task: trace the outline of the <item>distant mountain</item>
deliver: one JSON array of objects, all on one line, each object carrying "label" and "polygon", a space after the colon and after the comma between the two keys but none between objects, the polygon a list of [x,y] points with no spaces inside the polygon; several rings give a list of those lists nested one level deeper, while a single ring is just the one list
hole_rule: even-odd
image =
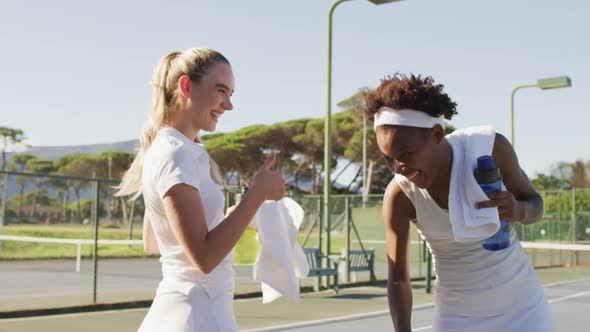
[{"label": "distant mountain", "polygon": [[[70,146],[39,146],[33,147],[26,151],[20,152],[30,154],[46,160],[56,160],[65,155],[82,154],[98,154],[107,151],[123,151],[136,152],[140,142],[136,139],[134,140],[110,143],[84,145]],[[8,180],[7,193],[9,199],[18,194],[18,189],[14,177],[10,177]],[[26,183],[25,192],[31,191],[33,187],[31,183]],[[11,162],[13,153],[7,153],[7,162]],[[53,189],[49,189],[50,197],[53,197],[54,193]],[[89,194],[85,191],[82,196],[86,197]]]},{"label": "distant mountain", "polygon": [[[103,152],[116,150],[134,152],[136,151],[139,145],[139,141],[135,139],[133,140],[110,143],[70,146],[37,146],[30,148],[28,151],[20,153],[28,153],[43,159],[54,160],[66,155],[79,154],[98,154]],[[7,160],[11,161],[13,153],[7,153]]]}]

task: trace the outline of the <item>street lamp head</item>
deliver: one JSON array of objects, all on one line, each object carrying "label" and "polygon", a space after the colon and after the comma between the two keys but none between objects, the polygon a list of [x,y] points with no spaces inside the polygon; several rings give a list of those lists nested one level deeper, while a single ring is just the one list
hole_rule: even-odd
[{"label": "street lamp head", "polygon": [[389,3],[401,1],[402,0],[367,0],[376,5],[379,5]]},{"label": "street lamp head", "polygon": [[542,89],[551,89],[562,88],[571,87],[571,79],[567,76],[562,76],[558,77],[554,77],[542,79],[539,79],[537,82],[538,87]]}]

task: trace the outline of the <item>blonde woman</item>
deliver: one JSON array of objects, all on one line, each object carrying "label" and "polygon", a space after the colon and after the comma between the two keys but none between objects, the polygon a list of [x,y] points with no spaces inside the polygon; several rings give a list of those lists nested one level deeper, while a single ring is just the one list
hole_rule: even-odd
[{"label": "blonde woman", "polygon": [[119,186],[118,196],[143,194],[146,209],[143,230],[145,251],[152,253],[160,253],[163,277],[152,305],[139,330],[144,331],[238,331],[232,305],[234,284],[233,258],[231,251],[264,200],[278,200],[284,196],[285,184],[282,171],[272,168],[276,158],[272,154],[257,172],[247,193],[232,213],[224,217],[224,196],[222,192],[223,179],[218,168],[197,138],[199,131],[214,131],[222,114],[233,109],[231,98],[234,88],[234,77],[228,60],[218,52],[210,49],[191,49],[182,52],[176,51],[167,54],[158,64],[153,77],[154,93],[152,107],[140,138],[140,150]]}]

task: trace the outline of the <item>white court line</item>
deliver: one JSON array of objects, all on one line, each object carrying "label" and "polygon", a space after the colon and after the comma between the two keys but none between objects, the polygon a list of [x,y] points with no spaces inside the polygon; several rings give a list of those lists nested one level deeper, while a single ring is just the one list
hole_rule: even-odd
[{"label": "white court line", "polygon": [[[362,314],[346,316],[342,316],[328,319],[310,321],[306,322],[281,325],[263,328],[245,330],[245,332],[256,332],[277,331],[298,328],[318,326],[333,323],[343,322],[361,319],[371,318],[383,316],[389,314],[389,311],[380,311],[378,312],[373,312]],[[549,300],[548,303],[555,303],[587,295],[590,295],[590,291],[586,292],[583,292]],[[584,278],[543,285],[543,287],[552,287],[584,281],[590,281],[588,278]],[[429,303],[424,305],[414,306],[412,311],[434,307],[434,303]],[[414,331],[424,331],[432,329],[432,325],[411,329]]]},{"label": "white court line", "polygon": [[[590,291],[584,291],[586,292],[581,292],[557,298],[552,299],[548,299],[549,304],[563,301],[587,295],[590,295]],[[545,288],[550,287],[555,287],[567,284],[575,283],[577,282],[590,281],[590,279],[586,278],[582,278],[584,279],[579,279],[567,281],[560,282],[544,285]]]},{"label": "white court line", "polygon": [[[279,325],[270,327],[244,330],[246,332],[256,332],[275,331],[279,330],[323,325],[331,323],[342,322],[359,319],[370,318],[388,315],[390,311],[379,311],[362,314],[336,317],[334,318],[282,325]],[[128,309],[121,309],[87,312],[72,313],[30,317],[26,317],[6,318],[1,321],[30,321],[59,318],[64,316],[73,317],[77,316],[98,315],[119,312],[127,312],[146,311],[150,308],[130,308]],[[590,295],[590,291],[586,291],[548,300],[548,303],[555,303],[568,300],[574,298]],[[588,278],[579,279],[555,283],[544,285],[544,287],[551,287],[583,281],[590,281]],[[413,311],[434,308],[434,302],[421,305],[413,306]],[[261,298],[250,298],[234,300],[236,302],[245,302],[259,300]],[[424,331],[432,329],[431,325],[413,329],[413,331]]]},{"label": "white court line", "polygon": [[590,278],[581,278],[583,279],[578,279],[565,281],[553,283],[543,285],[543,287],[547,288],[548,287],[552,287],[561,286],[561,285],[573,283],[586,281],[590,281]]},{"label": "white court line", "polygon": [[[548,300],[548,303],[555,303],[563,301],[588,295],[590,295],[590,291],[585,291],[587,292],[582,292],[573,294],[566,296],[561,297]],[[560,282],[552,284],[547,285],[544,287],[553,287],[561,285],[566,284],[572,283],[576,281],[586,281],[590,280],[590,279],[578,279],[580,280],[570,281]],[[414,331],[423,331],[432,329],[432,326],[424,326],[426,327],[422,327],[415,329],[411,329]]]},{"label": "white court line", "polygon": [[[335,317],[335,318],[324,319],[281,325],[274,326],[263,328],[244,330],[244,332],[256,332],[277,331],[297,328],[310,327],[350,321],[385,316],[390,314],[389,310],[385,311],[379,311],[353,315]],[[421,305],[413,306],[412,311],[434,308],[434,302]],[[412,330],[416,331],[423,331],[432,328],[432,326],[427,326]]]},{"label": "white court line", "polygon": [[573,294],[566,296],[561,297],[548,300],[548,303],[554,303],[563,301],[568,300],[574,298],[590,295],[590,291],[585,291],[587,292],[582,292]]}]

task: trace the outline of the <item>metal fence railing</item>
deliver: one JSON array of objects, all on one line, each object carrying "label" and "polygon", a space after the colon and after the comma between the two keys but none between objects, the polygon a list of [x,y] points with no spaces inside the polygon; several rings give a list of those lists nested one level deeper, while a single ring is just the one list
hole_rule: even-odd
[{"label": "metal fence railing", "polygon": [[[144,208],[142,198],[132,202],[113,196],[116,180],[68,176],[7,172],[0,172],[0,263],[6,283],[0,286],[0,311],[30,309],[34,306],[53,307],[151,299],[161,276],[158,257],[145,255],[141,244],[141,232]],[[382,213],[382,195],[371,195],[364,203],[360,195],[333,195],[331,228],[327,229],[322,217],[322,195],[292,196],[305,210],[305,218],[299,232],[299,240],[303,247],[319,247],[324,254],[343,254],[345,261],[349,250],[375,250],[374,278],[387,279],[387,258],[385,250],[385,230]],[[536,266],[590,264],[590,251],[583,250],[590,241],[590,189],[541,192],[545,202],[545,216],[543,220],[531,225],[516,227],[519,237],[524,243],[531,262]],[[247,231],[234,250],[239,278],[235,290],[246,292],[259,290],[261,285],[251,277],[258,246],[255,232]],[[412,278],[429,278],[429,253],[418,231],[412,225],[410,257]],[[343,280],[371,280],[369,273],[358,273],[355,279],[345,267],[342,271]],[[38,301],[26,301],[23,295],[35,290]],[[226,195],[228,205],[232,204],[232,192]],[[328,249],[326,238],[329,231],[331,239]],[[564,245],[579,245],[582,247],[568,247]]]}]

